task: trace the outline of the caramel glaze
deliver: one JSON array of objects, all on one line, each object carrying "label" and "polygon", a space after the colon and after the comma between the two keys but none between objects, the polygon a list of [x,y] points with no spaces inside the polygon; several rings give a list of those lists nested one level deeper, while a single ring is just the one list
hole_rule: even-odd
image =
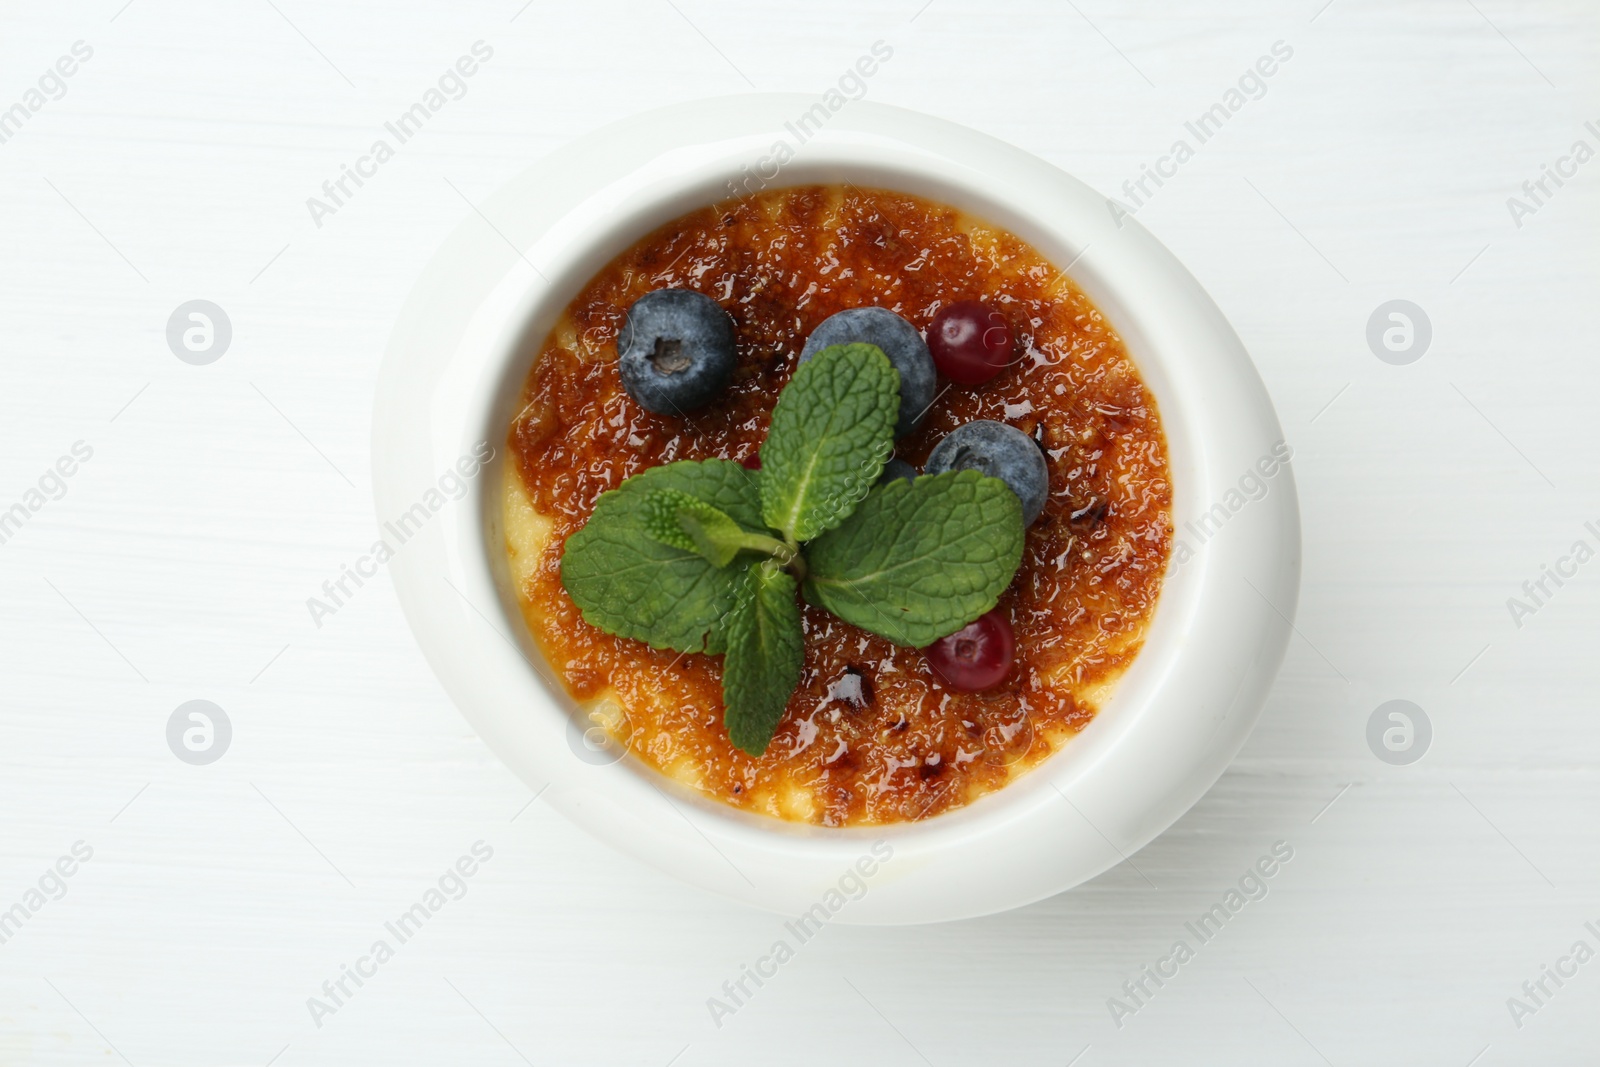
[{"label": "caramel glaze", "polygon": [[[1168,460],[1156,407],[1117,335],[1083,293],[1026,242],[945,206],[907,194],[843,185],[781,189],[695,211],[658,229],[610,262],[576,297],[533,364],[508,442],[529,501],[553,526],[521,592],[525,617],[549,662],[576,700],[609,696],[624,713],[609,726],[643,761],[734,807],[834,827],[916,820],[964,805],[1041,761],[1089,722],[1098,702],[1137,652],[1159,592],[1172,538]],[[865,305],[887,306],[924,331],[941,307],[961,299],[981,299],[1005,315],[1017,339],[1017,362],[984,386],[946,383],[918,431],[898,444],[897,455],[919,466],[942,435],[972,418],[1004,421],[1033,436],[1048,458],[1051,493],[1041,518],[1028,530],[1021,568],[999,603],[1016,628],[1017,658],[1008,680],[989,692],[968,695],[944,687],[916,649],[897,647],[807,604],[805,674],[766,753],[754,758],[731,746],[721,722],[720,657],[659,651],[585,624],[560,582],[559,559],[566,538],[586,521],[598,495],[647,467],[682,459],[754,457],[808,332],[836,311]],[[652,415],[633,402],[619,382],[615,341],[626,308],[643,293],[663,287],[691,288],[715,298],[737,323],[738,368],[721,400],[686,419]]]}]

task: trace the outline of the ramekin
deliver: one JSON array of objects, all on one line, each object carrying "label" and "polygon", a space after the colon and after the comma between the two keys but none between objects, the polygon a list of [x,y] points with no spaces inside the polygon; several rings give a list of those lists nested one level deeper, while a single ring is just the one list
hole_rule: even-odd
[{"label": "ramekin", "polygon": [[[640,115],[582,138],[533,166],[482,202],[436,254],[415,286],[394,329],[378,381],[373,426],[374,497],[380,523],[415,516],[388,569],[422,652],[469,723],[542,800],[617,849],[693,885],[781,914],[857,924],[921,923],[978,916],[1024,905],[1072,887],[1122,861],[1177,820],[1220,776],[1252,730],[1285,649],[1299,589],[1300,529],[1292,470],[1276,470],[1260,499],[1240,498],[1239,487],[1284,440],[1269,397],[1241,341],[1199,283],[1154,236],[1092,189],[1034,156],[973,130],[903,109],[855,101],[817,122],[816,97],[763,95],[705,100]],[[917,823],[828,830],[743,813],[683,789],[633,757],[599,758],[579,741],[587,725],[530,640],[507,577],[499,499],[507,433],[529,365],[562,308],[613,255],[670,218],[741,191],[835,181],[897,189],[953,204],[1028,240],[1087,292],[1121,336],[1161,410],[1173,479],[1173,519],[1186,559],[1170,566],[1142,651],[1087,729],[1036,768],[967,807]],[[495,452],[459,498],[434,509],[426,490],[485,444]]]}]

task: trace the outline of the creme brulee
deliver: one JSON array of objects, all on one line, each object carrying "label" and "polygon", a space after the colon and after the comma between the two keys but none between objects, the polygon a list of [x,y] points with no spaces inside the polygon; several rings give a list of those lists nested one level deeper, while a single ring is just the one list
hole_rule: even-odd
[{"label": "creme brulee", "polygon": [[[1111,325],[1064,273],[1018,237],[938,203],[901,193],[836,184],[777,190],[699,210],[663,226],[614,259],[573,299],[533,363],[511,432],[503,493],[506,544],[526,623],[549,665],[579,706],[649,766],[704,794],[745,811],[833,827],[917,820],[970,803],[1056,752],[1090,721],[1140,647],[1159,592],[1171,545],[1171,488],[1164,436],[1154,402]],[[977,299],[1005,315],[1016,342],[1016,363],[980,387],[939,383],[938,397],[919,429],[898,443],[897,456],[919,466],[942,436],[974,418],[1002,421],[1032,435],[1047,459],[1050,490],[1043,514],[1027,531],[1021,567],[999,603],[1015,630],[1015,663],[1005,682],[979,694],[946,688],[918,650],[898,646],[804,604],[804,675],[765,754],[755,758],[732,746],[722,725],[721,656],[664,652],[586,624],[560,582],[560,557],[566,538],[585,523],[598,496],[642,469],[681,459],[752,459],[765,435],[770,413],[811,329],[836,311],[874,305],[889,308],[923,331],[942,306]],[[722,397],[686,419],[650,414],[632,400],[618,379],[616,340],[626,309],[641,295],[660,288],[694,289],[716,300],[736,322],[738,365]]]}]

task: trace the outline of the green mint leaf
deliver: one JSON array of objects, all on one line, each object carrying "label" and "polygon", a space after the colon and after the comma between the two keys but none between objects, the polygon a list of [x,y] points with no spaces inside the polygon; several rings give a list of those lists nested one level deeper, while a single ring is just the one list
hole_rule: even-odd
[{"label": "green mint leaf", "polygon": [[734,462],[715,460],[677,462],[646,470],[600,496],[586,524],[566,541],[561,560],[562,583],[588,623],[613,634],[681,652],[723,652],[726,618],[734,605],[741,569],[718,567],[696,551],[661,541],[651,534],[651,499],[655,490],[674,490],[710,506],[747,530],[763,531],[757,475]]},{"label": "green mint leaf", "polygon": [[724,721],[732,744],[757,757],[766,751],[791,695],[800,682],[804,658],[803,635],[794,577],[770,560],[744,568],[735,606],[728,620],[723,677]]},{"label": "green mint leaf", "polygon": [[679,490],[658,488],[651,490],[644,503],[644,525],[650,536],[668,545],[696,552],[717,567],[726,567],[740,550],[756,551],[787,565],[796,555],[796,548],[767,534],[748,531],[719,509]]},{"label": "green mint leaf", "polygon": [[882,351],[873,345],[853,344],[827,347],[801,366],[780,395],[772,414],[769,434],[761,448],[761,504],[766,524],[796,541],[808,541],[843,521],[870,491],[893,447],[893,433],[899,409],[899,375]]},{"label": "green mint leaf", "polygon": [[873,490],[845,522],[806,547],[808,575],[805,588],[807,599],[851,623],[903,646],[923,647],[957,630],[993,608],[1020,566],[1024,532],[1019,499],[1005,483],[970,470],[922,476],[910,483],[898,479]]},{"label": "green mint leaf", "polygon": [[746,533],[733,519],[719,509],[677,489],[663,488],[650,491],[643,504],[644,524],[651,536],[665,544],[697,553],[717,567],[727,566],[744,544]]},{"label": "green mint leaf", "polygon": [[678,522],[681,529],[687,533],[696,551],[714,565],[720,567],[726,567],[745,544],[746,534],[729,518],[721,512],[707,507],[703,509],[686,508],[678,511]]}]

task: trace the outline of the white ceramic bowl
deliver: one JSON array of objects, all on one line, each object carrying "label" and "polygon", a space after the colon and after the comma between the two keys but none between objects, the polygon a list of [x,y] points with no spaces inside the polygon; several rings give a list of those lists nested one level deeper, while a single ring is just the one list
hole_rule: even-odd
[{"label": "white ceramic bowl", "polygon": [[[414,516],[390,569],[406,615],[430,664],[473,727],[545,802],[625,853],[708,890],[793,917],[820,904],[831,922],[878,924],[948,920],[1010,909],[1067,889],[1122,861],[1182,816],[1220,776],[1253,727],[1285,647],[1298,591],[1300,537],[1292,473],[1278,472],[1265,496],[1232,511],[1228,494],[1282,439],[1269,398],[1240,340],[1200,285],[1161,244],[1130,218],[1117,225],[1104,197],[1038,158],[971,130],[907,110],[851,102],[800,145],[791,129],[816,98],[766,95],[695,102],[640,116],[583,138],[531,168],[478,206],[428,265],[395,327],[378,383],[373,436],[375,499],[380,523]],[[1169,572],[1141,654],[1086,731],[1036,769],[972,805],[918,824],[830,831],[748,815],[684,791],[632,757],[614,760],[585,748],[574,707],[531,645],[505,574],[498,491],[507,431],[529,365],[560,310],[608,260],[658,224],[729,194],[728,181],[761,171],[781,141],[795,152],[769,185],[839,181],[897,189],[948,202],[1016,233],[1069,272],[1117,328],[1158,404],[1168,441],[1177,532],[1198,554]],[[435,510],[428,491],[481,441],[496,451],[462,498]],[[1221,501],[1227,518],[1203,546],[1186,525]]]}]

